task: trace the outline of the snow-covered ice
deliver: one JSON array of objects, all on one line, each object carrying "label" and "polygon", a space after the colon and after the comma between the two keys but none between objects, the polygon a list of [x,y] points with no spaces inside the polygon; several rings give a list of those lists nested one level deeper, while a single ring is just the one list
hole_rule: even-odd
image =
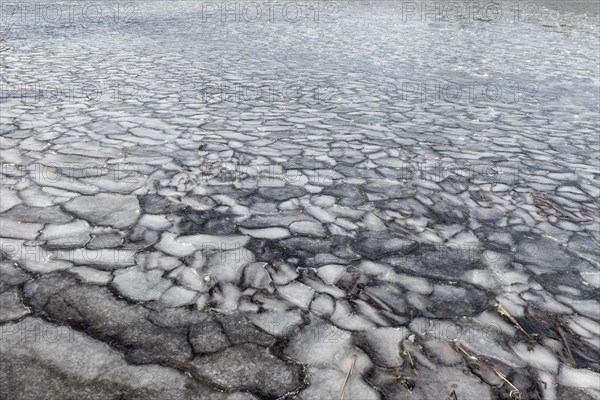
[{"label": "snow-covered ice", "polygon": [[[0,46],[0,399],[352,400],[443,399],[600,399],[600,179],[598,143],[598,14],[586,2],[536,2],[535,16],[511,2],[493,3],[503,11],[489,19],[476,8],[461,21],[431,20],[437,3],[369,1],[271,3],[272,15],[252,20],[253,3],[145,0],[129,3],[83,1],[58,16],[53,5],[28,0],[1,5]],[[302,20],[291,23],[295,5],[302,9]]]}]

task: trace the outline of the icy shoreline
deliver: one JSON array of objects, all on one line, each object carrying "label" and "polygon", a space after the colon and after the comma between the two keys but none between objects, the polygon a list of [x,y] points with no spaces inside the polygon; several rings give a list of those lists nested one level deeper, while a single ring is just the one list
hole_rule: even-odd
[{"label": "icy shoreline", "polygon": [[[2,56],[0,230],[0,397],[8,399],[286,399],[293,400],[458,399],[600,399],[600,204],[598,136],[598,16],[544,10],[535,20],[475,18],[457,22],[423,20],[407,3],[341,2],[334,21],[313,13],[300,21],[221,21],[215,10],[190,1],[152,1],[140,3],[82,3],[106,11],[98,21],[22,18],[12,26]],[[330,18],[335,8],[321,8]]]}]

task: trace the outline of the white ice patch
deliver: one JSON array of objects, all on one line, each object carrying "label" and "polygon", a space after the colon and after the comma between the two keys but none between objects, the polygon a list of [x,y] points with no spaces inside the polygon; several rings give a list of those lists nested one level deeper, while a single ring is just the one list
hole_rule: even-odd
[{"label": "white ice patch", "polygon": [[160,231],[168,229],[173,224],[168,220],[166,216],[162,215],[144,214],[139,221],[139,225],[140,225],[153,230]]},{"label": "white ice patch", "polygon": [[336,217],[327,211],[319,207],[314,206],[310,206],[305,209],[305,210],[308,214],[320,221],[322,223],[332,223],[335,221]]},{"label": "white ice patch", "polygon": [[113,280],[112,285],[124,296],[136,301],[146,301],[157,300],[173,284],[170,280],[162,278],[162,271],[158,270],[153,270],[145,272],[134,267],[124,270],[115,272],[115,276]]},{"label": "white ice patch", "polygon": [[572,308],[579,313],[587,317],[595,319],[600,320],[600,305],[598,301],[594,300],[580,300],[561,295],[555,297],[556,299],[566,305]]},{"label": "white ice patch", "polygon": [[423,344],[428,353],[435,359],[445,365],[454,365],[459,364],[463,362],[463,358],[455,351],[449,343],[443,342],[435,339],[424,340]]},{"label": "white ice patch", "polygon": [[299,275],[295,268],[294,268],[288,264],[279,264],[277,265],[269,265],[266,267],[274,283],[278,285],[284,285],[296,279]]},{"label": "white ice patch", "polygon": [[585,388],[600,391],[600,374],[596,372],[586,369],[578,369],[570,367],[566,365],[562,365],[558,378],[558,381],[561,385],[578,388]]},{"label": "white ice patch", "polygon": [[25,244],[23,240],[0,238],[0,248],[5,255],[13,261],[18,262],[28,271],[38,273],[47,273],[58,270],[66,269],[72,267],[72,263],[70,262],[57,259],[53,253],[38,246],[30,246]]},{"label": "white ice patch", "polygon": [[91,229],[88,223],[83,220],[78,220],[64,224],[47,224],[42,231],[39,238],[46,241],[48,245],[55,246],[82,246],[90,240],[90,234]]},{"label": "white ice patch", "polygon": [[582,271],[580,273],[586,283],[596,288],[600,288],[600,271]]},{"label": "white ice patch", "polygon": [[346,273],[346,266],[342,265],[333,264],[329,264],[321,267],[317,269],[317,274],[323,281],[325,283],[329,285],[335,285],[340,278]]},{"label": "white ice patch", "polygon": [[400,343],[411,333],[405,328],[379,328],[368,330],[366,334],[366,342],[373,351],[374,353],[374,362],[387,367],[400,367],[403,363],[403,359],[401,356],[401,352]]},{"label": "white ice patch", "polygon": [[372,212],[370,212],[365,214],[362,220],[362,223],[368,230],[373,231],[383,231],[387,229],[387,228],[384,222]]},{"label": "white ice patch", "polygon": [[323,207],[329,207],[335,204],[336,199],[332,196],[328,195],[316,195],[311,197],[310,202],[316,206]]},{"label": "white ice patch", "polygon": [[577,315],[573,315],[567,319],[570,320],[570,326],[572,322],[587,332],[581,334],[582,336],[593,337],[600,337],[600,323],[589,318]]},{"label": "white ice patch", "polygon": [[325,317],[329,317],[333,313],[335,308],[335,304],[333,298],[326,294],[318,294],[312,302],[311,307],[311,311],[317,315]]},{"label": "white ice patch", "polygon": [[136,196],[102,193],[92,196],[80,196],[64,204],[63,207],[68,211],[96,225],[111,226],[118,228],[125,228],[131,226],[138,220],[141,211]]},{"label": "white ice patch", "polygon": [[410,291],[423,295],[427,295],[431,293],[433,289],[432,285],[427,279],[403,274],[396,274],[388,279],[391,282],[396,282],[403,286]]},{"label": "white ice patch", "polygon": [[540,383],[538,386],[542,394],[544,400],[557,400],[556,395],[556,382],[555,375],[548,373],[549,372],[539,371],[539,379]]},{"label": "white ice patch", "polygon": [[75,273],[79,276],[85,281],[89,283],[105,285],[109,283],[112,278],[111,272],[105,271],[101,271],[93,268],[85,267],[74,267],[68,271]]},{"label": "white ice patch", "polygon": [[489,270],[484,270],[476,269],[468,271],[463,275],[462,279],[465,281],[484,288],[487,289],[494,289],[500,286],[493,272]]},{"label": "white ice patch", "polygon": [[217,305],[219,309],[231,311],[236,310],[241,296],[241,292],[238,287],[230,283],[223,283],[219,285],[219,290],[214,292],[212,299]]},{"label": "white ice patch", "polygon": [[259,289],[263,289],[267,288],[271,284],[272,280],[269,274],[266,269],[267,264],[263,262],[255,262],[247,265],[244,270],[244,280],[243,280],[245,287],[250,287]]},{"label": "white ice patch", "polygon": [[347,372],[354,354],[357,357],[355,365],[355,370],[358,375],[365,373],[372,365],[370,359],[359,349],[353,346],[352,341],[352,335],[348,332],[331,325],[317,318],[313,318],[308,325],[303,326],[291,336],[288,346],[284,349],[284,354],[301,363],[323,368],[333,368],[343,373]]},{"label": "white ice patch", "polygon": [[238,251],[241,257],[243,255],[243,246],[247,243],[250,238],[246,236],[235,235],[233,236],[217,236],[200,234],[196,235],[178,236],[170,232],[163,232],[160,242],[155,245],[156,248],[168,254],[178,257],[185,257],[190,255],[199,250],[206,252],[233,251]]},{"label": "white ice patch", "polygon": [[[308,388],[299,393],[299,398],[306,400],[312,400],[335,399],[341,398],[341,392],[345,382],[347,373],[336,369],[332,369],[309,367],[308,373],[311,384]],[[368,385],[359,377],[353,374],[349,377],[344,391],[345,395],[343,398],[349,400],[379,400],[381,395]],[[347,367],[349,369],[352,361],[350,360]]]},{"label": "white ice patch", "polygon": [[167,254],[177,257],[185,257],[190,255],[194,253],[197,249],[192,243],[183,241],[177,241],[177,235],[169,232],[164,232],[159,243],[155,244],[155,248]]},{"label": "white ice patch", "polygon": [[313,289],[301,283],[297,282],[292,282],[284,286],[279,286],[277,290],[281,297],[292,304],[304,309],[308,308],[313,297],[314,293]]},{"label": "white ice patch", "polygon": [[202,272],[210,275],[215,278],[218,282],[238,282],[241,277],[244,267],[255,260],[254,254],[247,250],[242,248],[229,251],[219,251],[207,256],[206,265],[202,268]]},{"label": "white ice patch", "polygon": [[39,235],[39,231],[45,226],[40,223],[34,223],[20,222],[4,218],[0,218],[0,233],[3,237],[8,238],[30,240],[34,240]]},{"label": "white ice patch", "polygon": [[172,286],[164,292],[160,298],[160,301],[164,304],[170,307],[178,307],[191,304],[195,302],[199,295],[197,292],[178,286]]},{"label": "white ice patch", "polygon": [[322,225],[317,222],[307,221],[298,221],[292,223],[289,227],[290,231],[297,234],[314,236],[318,237],[322,237],[326,235],[326,230]]},{"label": "white ice patch", "polygon": [[447,244],[451,246],[452,245],[459,246],[459,248],[464,248],[461,246],[470,246],[479,245],[479,241],[472,231],[465,231],[458,234],[449,240],[448,240]]},{"label": "white ice patch", "polygon": [[138,254],[138,263],[148,270],[158,268],[166,271],[170,271],[181,265],[181,261],[175,257],[165,255],[162,253],[157,251],[157,252],[148,253],[144,253]]},{"label": "white ice patch", "polygon": [[5,187],[0,187],[0,212],[3,212],[22,202],[18,195],[16,191],[9,189]]},{"label": "white ice patch", "polygon": [[135,263],[135,250],[107,249],[95,249],[80,248],[76,249],[53,250],[51,253],[55,259],[67,261],[80,265],[90,265],[105,269],[116,269],[134,265]]},{"label": "white ice patch", "polygon": [[209,291],[211,287],[212,282],[212,278],[208,275],[201,275],[197,270],[184,266],[175,269],[169,274],[169,278],[176,280],[178,284],[196,291],[204,293]]},{"label": "white ice patch", "polygon": [[336,302],[335,312],[330,317],[332,323],[341,328],[352,331],[363,331],[367,329],[372,328],[375,326],[373,322],[353,312],[349,304],[346,300],[338,299]]},{"label": "white ice patch", "polygon": [[531,348],[528,344],[522,343],[517,343],[513,345],[513,350],[515,354],[529,365],[538,369],[549,372],[556,373],[559,365],[559,361],[553,352],[540,345],[537,345]]},{"label": "white ice patch", "polygon": [[253,237],[273,240],[278,239],[283,239],[289,237],[291,233],[287,229],[278,227],[271,227],[273,228],[253,229],[248,229],[240,228],[240,231],[244,234]]},{"label": "white ice patch", "polygon": [[301,325],[303,321],[300,311],[296,310],[294,311],[285,311],[281,312],[273,311],[269,311],[265,312],[248,314],[248,319],[256,325],[271,335],[280,336],[290,336],[297,326]]}]

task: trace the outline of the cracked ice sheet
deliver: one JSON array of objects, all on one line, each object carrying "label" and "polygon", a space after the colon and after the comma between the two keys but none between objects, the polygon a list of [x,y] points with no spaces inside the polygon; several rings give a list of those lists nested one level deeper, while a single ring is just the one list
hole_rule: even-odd
[{"label": "cracked ice sheet", "polygon": [[[273,21],[222,23],[219,15],[203,19],[202,4],[179,0],[138,2],[127,18],[115,12],[121,5],[105,3],[100,21],[74,20],[66,24],[24,18],[12,26],[2,60],[5,89],[1,95],[0,278],[1,351],[9,361],[0,367],[2,398],[30,399],[44,392],[56,398],[231,399],[275,398],[329,400],[344,395],[346,399],[461,398],[503,398],[512,390],[493,372],[496,367],[528,398],[599,398],[600,333],[598,324],[599,208],[597,133],[597,14],[574,13],[557,4],[530,23],[476,20],[461,24],[404,19],[402,4],[340,2],[337,23]],[[457,101],[418,99],[410,85],[440,82],[500,84],[502,100],[463,97]],[[276,88],[272,97],[235,96],[229,90],[248,82]],[[513,82],[531,82],[538,88],[533,98],[510,98]],[[61,96],[26,85],[75,85]],[[324,92],[291,94],[284,87],[300,83],[305,91],[324,85]],[[81,96],[88,82],[103,91],[99,99]],[[496,303],[509,312],[529,337],[497,311]],[[68,332],[67,342],[48,336],[55,331]],[[443,34],[444,44],[430,46]]]}]

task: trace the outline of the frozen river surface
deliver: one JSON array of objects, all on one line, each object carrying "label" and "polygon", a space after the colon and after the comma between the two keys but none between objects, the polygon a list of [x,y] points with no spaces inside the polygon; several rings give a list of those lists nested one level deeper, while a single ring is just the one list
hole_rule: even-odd
[{"label": "frozen river surface", "polygon": [[598,119],[598,14],[593,3],[547,8],[541,3],[503,2],[474,8],[459,2],[463,16],[434,2],[218,3],[174,0],[170,1],[47,3],[2,3],[1,149],[0,392],[1,399],[363,400],[600,399],[600,233]]}]

